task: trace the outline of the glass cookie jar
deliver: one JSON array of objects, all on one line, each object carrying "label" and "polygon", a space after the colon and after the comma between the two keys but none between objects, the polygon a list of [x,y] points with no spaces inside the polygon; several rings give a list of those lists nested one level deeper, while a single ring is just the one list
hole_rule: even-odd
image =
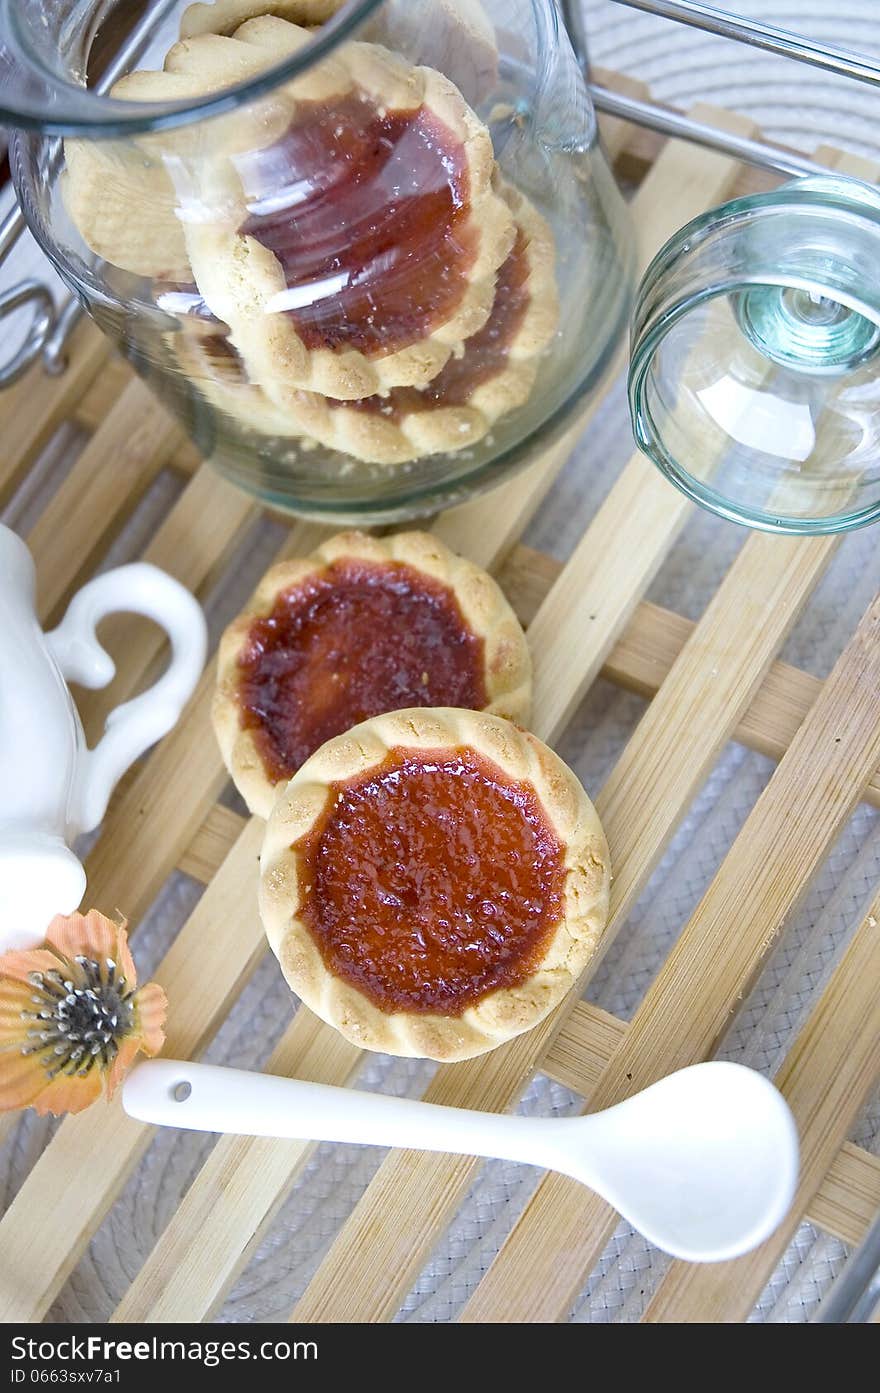
[{"label": "glass cookie jar", "polygon": [[598,146],[595,119],[584,80],[552,0],[222,0],[137,6],[98,0],[0,0],[0,118],[18,127],[10,149],[13,177],[28,224],[70,288],[184,423],[204,454],[231,480],[273,506],[338,521],[407,519],[465,499],[522,466],[567,423],[624,329],[630,306],[632,247],[625,207]]}]

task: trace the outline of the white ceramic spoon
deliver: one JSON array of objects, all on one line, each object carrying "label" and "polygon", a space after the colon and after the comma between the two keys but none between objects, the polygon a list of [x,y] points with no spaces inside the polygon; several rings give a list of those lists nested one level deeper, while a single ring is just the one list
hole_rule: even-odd
[{"label": "white ceramic spoon", "polygon": [[601,1195],[652,1243],[676,1257],[699,1262],[725,1260],[746,1252],[768,1237],[790,1208],[798,1173],[798,1140],[793,1118],[780,1092],[759,1073],[728,1062],[703,1063],[677,1072],[607,1111],[574,1118],[538,1119],[470,1111],[220,1067],[160,1059],[139,1064],[126,1079],[122,1095],[125,1110],[140,1121],[199,1130],[420,1149],[515,1160],[570,1175]]}]

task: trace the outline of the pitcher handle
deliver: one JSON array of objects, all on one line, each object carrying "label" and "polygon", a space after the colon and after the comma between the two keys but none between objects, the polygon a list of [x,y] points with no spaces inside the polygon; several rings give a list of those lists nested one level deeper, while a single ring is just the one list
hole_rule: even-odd
[{"label": "pitcher handle", "polygon": [[102,820],[113,788],[133,762],[173,727],[194,690],[203,669],[207,650],[207,627],[198,601],[178,582],[151,564],[137,563],[117,568],[91,580],[74,596],[60,625],[45,637],[49,647],[65,678],[90,688],[108,686],[115,673],[114,661],[97,640],[96,627],[103,618],[118,611],[142,614],[166,629],[172,654],[166,670],[151,688],[113,710],[107,718],[105,732],[95,749],[84,751],[78,771],[73,818],[82,832],[91,830]]}]

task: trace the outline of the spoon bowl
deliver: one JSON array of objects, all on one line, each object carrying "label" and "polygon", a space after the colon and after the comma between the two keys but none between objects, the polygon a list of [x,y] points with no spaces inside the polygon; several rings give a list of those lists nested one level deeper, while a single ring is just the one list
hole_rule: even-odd
[{"label": "spoon bowl", "polygon": [[733,1258],[756,1246],[771,1234],[790,1208],[798,1176],[798,1137],[790,1110],[775,1086],[757,1072],[732,1063],[714,1062],[681,1069],[607,1111],[574,1119],[568,1150],[570,1162],[556,1167],[600,1192],[647,1239],[663,1250],[694,1263]]},{"label": "spoon bowl", "polygon": [[675,1257],[695,1262],[719,1261],[743,1254],[767,1238],[786,1215],[795,1191],[798,1169],[798,1142],[793,1118],[780,1092],[760,1074],[733,1063],[711,1062],[680,1070],[608,1110],[576,1118],[540,1119],[475,1112],[238,1070],[160,1059],[139,1064],[125,1080],[122,1096],[125,1111],[141,1121],[198,1130],[422,1149],[513,1160],[559,1171],[594,1189],[653,1244]]}]

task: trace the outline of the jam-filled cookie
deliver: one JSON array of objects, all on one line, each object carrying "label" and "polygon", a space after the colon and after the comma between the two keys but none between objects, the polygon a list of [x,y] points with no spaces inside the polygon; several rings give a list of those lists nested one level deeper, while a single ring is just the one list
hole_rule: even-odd
[{"label": "jam-filled cookie", "polygon": [[[420,6],[397,6],[392,14],[393,47],[409,56],[411,61],[424,64],[450,74],[466,100],[474,104],[485,99],[498,82],[498,51],[494,25],[480,0],[433,0],[428,23]],[[206,32],[229,35],[247,19],[270,15],[285,19],[299,26],[316,29],[344,7],[346,0],[213,0],[213,3],[194,3],[184,11],[180,23],[180,37],[189,37]],[[380,9],[373,22],[358,32],[365,38],[383,41],[383,14]]]},{"label": "jam-filled cookie", "polygon": [[357,402],[341,402],[313,393],[274,394],[280,411],[308,437],[370,463],[395,464],[470,446],[486,435],[496,421],[528,400],[534,386],[540,358],[558,327],[554,237],[547,223],[528,200],[509,186],[503,191],[516,219],[517,235],[511,252],[498,274],[492,311],[485,326],[468,340],[461,355],[450,359],[434,380],[421,389],[402,386]]},{"label": "jam-filled cookie", "polygon": [[290,986],[311,1009],[361,1048],[453,1062],[482,1053],[539,1023],[578,981],[602,937],[607,918],[610,874],[607,842],[592,804],[574,774],[537,738],[496,717],[467,711],[414,709],[378,716],[325,744],[310,758],[280,795],[267,826],[261,861],[260,908],[267,935]]},{"label": "jam-filled cookie", "polygon": [[[398,385],[420,386],[434,378],[455,351],[485,324],[493,304],[496,273],[507,257],[515,235],[510,209],[493,187],[494,157],[490,134],[448,79],[431,68],[413,67],[377,44],[350,43],[289,86],[296,107],[284,136],[243,159],[206,165],[200,191],[208,216],[186,223],[187,246],[196,282],[215,314],[228,323],[252,379],[277,400],[290,390],[310,390],[343,400],[359,399]],[[214,62],[227,61],[216,44],[276,55],[296,27],[274,16],[247,21],[230,39],[206,35],[175,45],[165,62],[173,72],[200,72],[209,46]],[[296,199],[279,199],[279,192],[296,180]]]},{"label": "jam-filled cookie", "polygon": [[231,624],[221,641],[213,716],[218,742],[233,780],[253,813],[268,817],[279,789],[320,745],[369,717],[400,708],[443,706],[471,707],[525,722],[530,713],[531,663],[524,633],[499,586],[483,569],[455,554],[429,533],[405,532],[382,539],[348,531],[328,540],[310,557],[279,564],[265,575],[248,609]]},{"label": "jam-filled cookie", "polygon": [[180,24],[180,37],[186,38],[205,33],[230,35],[246,20],[271,14],[300,26],[309,27],[321,25],[342,8],[347,0],[212,0],[212,3],[193,3],[182,14]]},{"label": "jam-filled cookie", "polygon": [[160,308],[182,315],[183,331],[166,335],[167,350],[173,354],[180,369],[199,394],[218,412],[231,417],[257,435],[296,439],[314,444],[300,425],[266,396],[257,385],[249,381],[241,358],[230,339],[228,327],[212,317],[195,291],[166,291],[155,296]]},{"label": "jam-filled cookie", "polygon": [[[424,386],[487,320],[494,301],[496,275],[516,237],[510,208],[494,187],[495,163],[490,134],[450,80],[429,67],[415,67],[378,45],[352,41],[249,108],[213,122],[210,132],[185,128],[140,142],[160,180],[169,178],[157,149],[174,152],[176,208],[193,279],[216,317],[228,324],[250,378],[275,399],[291,390],[309,390],[354,401],[398,385]],[[202,32],[172,45],[162,72],[136,72],[113,86],[114,98],[160,102],[197,96],[249,79],[310,41],[309,31],[273,15],[246,20],[231,36]],[[68,204],[88,244],[112,261],[119,200],[111,193],[111,227],[104,226],[102,207],[82,194],[96,182],[87,146],[79,145],[68,165]],[[138,229],[125,228],[125,266],[135,266],[129,242]]]},{"label": "jam-filled cookie", "polygon": [[315,441],[369,463],[391,465],[473,445],[502,417],[526,401],[532,391],[542,353],[555,332],[559,318],[554,266],[554,240],[548,224],[525,198],[510,187],[504,193],[516,215],[518,239],[499,273],[492,312],[486,326],[469,340],[461,356],[452,359],[425,389],[401,388],[357,402],[344,403],[312,393],[284,393],[277,402],[249,379],[244,362],[224,326],[214,319],[210,334],[173,335],[177,357],[184,372],[213,404],[261,433]]}]

